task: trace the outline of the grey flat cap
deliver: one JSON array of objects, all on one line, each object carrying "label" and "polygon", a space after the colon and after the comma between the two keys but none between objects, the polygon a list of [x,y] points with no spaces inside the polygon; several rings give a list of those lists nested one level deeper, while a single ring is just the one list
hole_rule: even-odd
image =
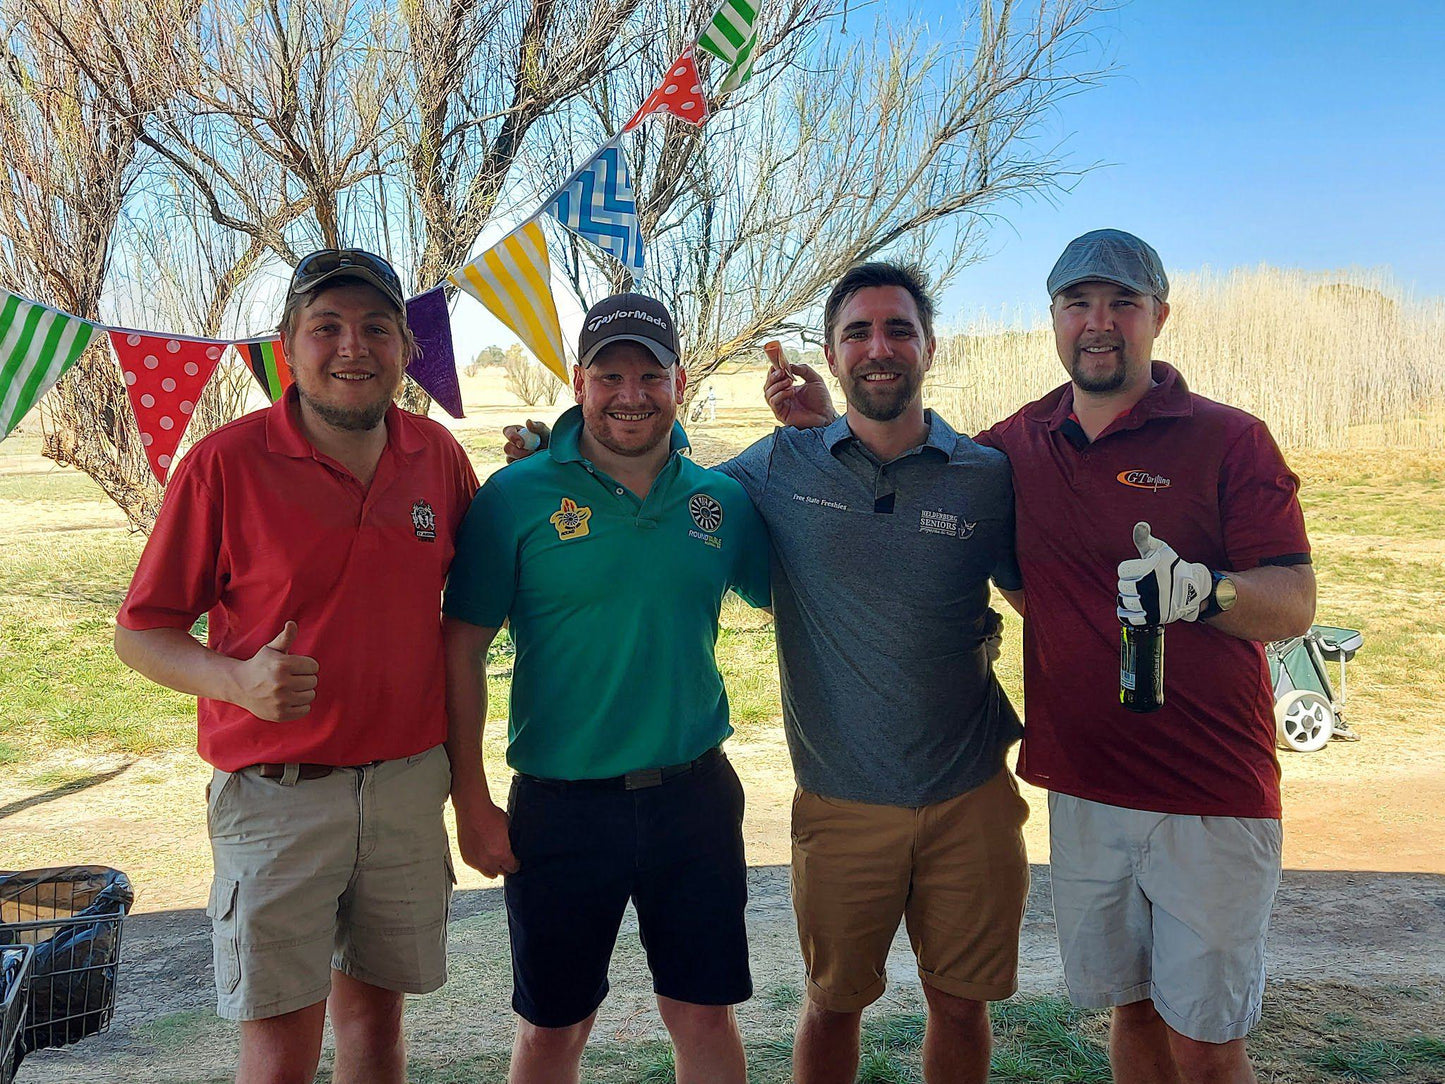
[{"label": "grey flat cap", "polygon": [[1115,284],[1143,295],[1150,295],[1167,302],[1169,287],[1160,257],[1151,246],[1136,236],[1116,229],[1101,229],[1084,234],[1068,244],[1047,278],[1047,289],[1051,299],[1070,287],[1085,281],[1101,281]]}]

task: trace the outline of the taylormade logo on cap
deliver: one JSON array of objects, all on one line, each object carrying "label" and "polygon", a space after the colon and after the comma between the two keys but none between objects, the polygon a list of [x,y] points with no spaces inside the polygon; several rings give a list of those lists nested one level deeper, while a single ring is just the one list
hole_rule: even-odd
[{"label": "taylormade logo on cap", "polygon": [[595,332],[600,328],[618,319],[639,319],[653,324],[666,331],[671,331],[669,324],[664,320],[650,313],[639,310],[619,310],[597,318],[589,322],[586,326],[589,332]]}]

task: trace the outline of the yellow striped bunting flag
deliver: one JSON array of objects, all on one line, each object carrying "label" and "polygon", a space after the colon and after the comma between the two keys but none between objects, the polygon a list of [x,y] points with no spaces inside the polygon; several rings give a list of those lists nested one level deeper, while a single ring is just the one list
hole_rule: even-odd
[{"label": "yellow striped bunting flag", "polygon": [[543,364],[566,384],[568,377],[562,334],[550,283],[550,264],[545,237],[540,225],[534,218],[515,230],[450,277],[450,281],[480,301],[526,345]]},{"label": "yellow striped bunting flag", "polygon": [[0,440],[6,438],[34,404],[80,356],[98,329],[95,325],[74,316],[0,290],[0,362]]}]

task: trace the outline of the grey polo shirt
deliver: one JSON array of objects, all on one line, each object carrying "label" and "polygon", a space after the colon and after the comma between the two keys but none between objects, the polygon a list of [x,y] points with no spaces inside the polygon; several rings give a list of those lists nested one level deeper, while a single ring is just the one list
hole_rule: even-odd
[{"label": "grey polo shirt", "polygon": [[718,468],[742,483],[769,528],[773,550],[773,591],[785,727],[798,783],[806,790],[841,799],[914,808],[952,798],[988,780],[1001,768],[1006,748],[1022,734],[1018,718],[993,674],[983,645],[990,577],[1007,590],[1022,586],[1013,550],[1013,491],[1007,457],[957,434],[930,410],[926,443],[882,464],[853,436],[845,415],[826,428],[779,429]]}]

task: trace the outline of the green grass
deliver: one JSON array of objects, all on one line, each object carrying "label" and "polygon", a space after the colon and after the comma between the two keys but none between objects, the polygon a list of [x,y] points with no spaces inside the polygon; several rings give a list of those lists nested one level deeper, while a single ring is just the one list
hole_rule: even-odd
[{"label": "green grass", "polygon": [[1445,1040],[1425,1035],[1402,1041],[1376,1039],[1353,1042],[1330,1048],[1314,1058],[1314,1064],[1337,1078],[1355,1081],[1380,1081],[1404,1074],[1414,1069],[1429,1066],[1440,1066],[1445,1076]]}]

